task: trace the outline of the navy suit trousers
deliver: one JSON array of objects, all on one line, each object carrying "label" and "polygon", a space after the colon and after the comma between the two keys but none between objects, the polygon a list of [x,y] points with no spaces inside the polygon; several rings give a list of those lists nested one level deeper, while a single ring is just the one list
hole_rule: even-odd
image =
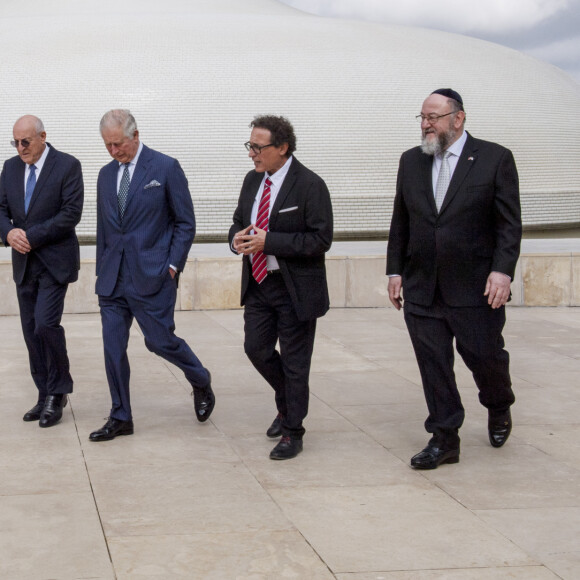
[{"label": "navy suit trousers", "polygon": [[192,386],[205,387],[209,384],[209,373],[184,340],[175,335],[174,310],[176,299],[177,282],[168,274],[159,292],[153,295],[141,296],[135,291],[128,264],[123,260],[113,294],[107,297],[99,296],[106,370],[112,401],[111,417],[120,420],[127,421],[132,419],[129,385],[130,379],[130,368],[127,352],[130,328],[135,317],[144,336],[146,348],[180,368]]},{"label": "navy suit trousers", "polygon": [[27,269],[22,284],[16,286],[22,329],[29,356],[31,374],[38,391],[38,401],[43,403],[47,395],[72,393],[73,381],[71,376],[64,329],[61,325],[64,303],[68,285],[59,284],[50,274],[37,257],[31,254],[28,259]]}]

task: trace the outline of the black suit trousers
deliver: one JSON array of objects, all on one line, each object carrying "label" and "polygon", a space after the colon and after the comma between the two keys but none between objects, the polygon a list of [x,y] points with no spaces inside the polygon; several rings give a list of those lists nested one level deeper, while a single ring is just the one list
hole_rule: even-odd
[{"label": "black suit trousers", "polygon": [[439,296],[430,308],[405,302],[405,319],[419,366],[429,414],[425,424],[426,431],[434,435],[433,441],[441,447],[454,448],[459,444],[458,431],[463,422],[465,414],[458,389],[453,368],[454,362],[453,340],[455,340],[457,350],[472,373],[479,392],[479,400],[492,416],[501,416],[506,413],[515,400],[511,385],[509,370],[509,354],[504,348],[502,333],[505,322],[505,306],[495,310],[488,306],[474,307],[448,307]]},{"label": "black suit trousers", "polygon": [[[281,274],[270,275],[259,285],[251,275],[245,302],[244,318],[245,324],[245,352],[254,366],[275,391],[275,400],[278,412],[282,415],[282,434],[301,439],[305,431],[302,423],[308,412],[309,394],[309,377],[316,327],[316,319],[299,321]],[[278,341],[280,346],[279,353],[275,348]]]},{"label": "black suit trousers", "polygon": [[38,391],[38,401],[43,402],[47,395],[72,393],[73,381],[71,376],[64,329],[61,325],[61,321],[68,284],[60,285],[33,254],[28,257],[28,263],[23,282],[17,286],[17,293],[22,329],[29,356],[31,374]]}]

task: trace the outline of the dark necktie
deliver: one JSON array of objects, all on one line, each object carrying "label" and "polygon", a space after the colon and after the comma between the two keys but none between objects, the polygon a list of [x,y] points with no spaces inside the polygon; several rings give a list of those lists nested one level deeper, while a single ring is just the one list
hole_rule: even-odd
[{"label": "dark necktie", "polygon": [[[255,226],[263,230],[268,230],[270,195],[271,187],[272,183],[270,179],[266,178],[264,188],[259,206]],[[267,277],[267,257],[261,250],[253,254],[252,269],[252,273],[255,280],[260,284]]]},{"label": "dark necktie", "polygon": [[130,182],[129,163],[124,164],[124,170],[122,176],[118,193],[118,207],[119,215],[122,222],[126,205]]},{"label": "dark necktie", "polygon": [[25,192],[25,199],[24,203],[25,207],[25,213],[27,213],[32,195],[36,184],[36,174],[35,176],[36,166],[34,165],[30,165],[30,170],[26,185]]}]

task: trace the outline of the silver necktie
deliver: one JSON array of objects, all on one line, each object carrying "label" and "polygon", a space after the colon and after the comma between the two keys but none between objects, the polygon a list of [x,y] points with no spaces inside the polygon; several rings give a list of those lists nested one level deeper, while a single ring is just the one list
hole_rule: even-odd
[{"label": "silver necktie", "polygon": [[437,209],[439,212],[443,203],[451,178],[450,168],[448,159],[451,154],[449,151],[445,151],[443,155],[442,161],[436,185],[435,200]]}]

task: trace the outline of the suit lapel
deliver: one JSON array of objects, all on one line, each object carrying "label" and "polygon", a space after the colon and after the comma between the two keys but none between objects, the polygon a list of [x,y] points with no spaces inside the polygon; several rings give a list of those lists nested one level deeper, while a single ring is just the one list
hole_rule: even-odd
[{"label": "suit lapel", "polygon": [[101,203],[106,204],[109,215],[114,219],[116,223],[120,223],[118,206],[117,183],[119,167],[119,163],[115,160],[112,160],[107,167],[106,165],[105,181],[105,185],[102,191],[102,195],[105,196],[103,201]]},{"label": "suit lapel", "polygon": [[251,224],[251,216],[254,202],[263,178],[263,173],[258,173],[256,172],[253,177],[246,190],[246,193],[243,200],[243,210],[242,214],[244,218],[244,223]]},{"label": "suit lapel", "polygon": [[422,153],[420,153],[419,184],[425,184],[424,195],[431,211],[437,213],[433,188],[432,184],[433,180],[432,174],[433,168],[433,163],[434,159],[433,156]]},{"label": "suit lapel", "polygon": [[275,223],[279,210],[283,205],[286,198],[292,189],[296,181],[300,165],[298,161],[294,158],[293,158],[288,172],[282,184],[282,186],[276,197],[276,199],[271,211],[269,220],[269,224]]},{"label": "suit lapel", "polygon": [[468,138],[459,158],[441,208],[440,213],[444,211],[454,197],[455,197],[468,174],[474,166],[477,160],[477,148],[472,137],[468,133]]},{"label": "suit lapel", "polygon": [[130,183],[125,210],[125,215],[124,219],[126,219],[128,210],[130,209],[131,202],[137,192],[141,189],[144,181],[145,181],[151,161],[151,157],[150,150],[144,145],[138,160]]}]

